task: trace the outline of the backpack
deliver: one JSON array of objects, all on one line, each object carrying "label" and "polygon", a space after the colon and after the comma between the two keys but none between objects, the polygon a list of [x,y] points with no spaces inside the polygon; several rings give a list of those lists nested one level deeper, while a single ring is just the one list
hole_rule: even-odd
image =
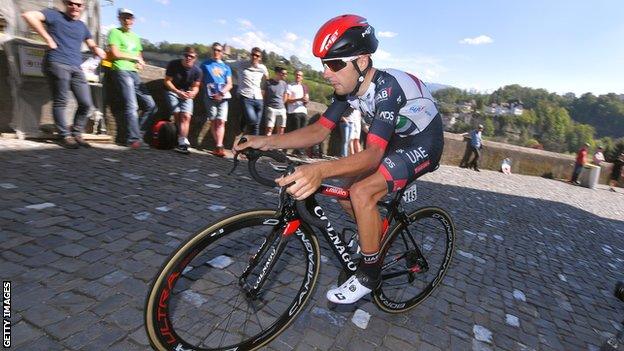
[{"label": "backpack", "polygon": [[152,128],[152,138],[150,144],[153,147],[159,149],[172,149],[176,146],[177,140],[177,129],[174,123],[166,120],[161,120],[154,124]]}]

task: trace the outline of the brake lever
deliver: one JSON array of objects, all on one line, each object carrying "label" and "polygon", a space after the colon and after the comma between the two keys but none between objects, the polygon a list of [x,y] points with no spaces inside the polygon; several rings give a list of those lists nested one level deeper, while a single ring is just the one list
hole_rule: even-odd
[{"label": "brake lever", "polygon": [[[228,175],[230,175],[234,172],[237,167],[239,163],[239,162],[238,158],[240,153],[244,153],[244,149],[239,152],[234,151],[233,166]],[[247,138],[243,137],[242,136],[239,140],[238,144],[241,144],[247,141]]]}]

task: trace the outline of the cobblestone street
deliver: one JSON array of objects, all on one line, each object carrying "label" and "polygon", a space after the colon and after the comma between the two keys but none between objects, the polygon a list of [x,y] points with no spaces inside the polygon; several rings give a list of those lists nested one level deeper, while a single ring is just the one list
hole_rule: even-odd
[{"label": "cobblestone street", "polygon": [[[624,304],[612,296],[615,282],[624,279],[624,188],[613,194],[604,185],[592,190],[555,180],[487,171],[476,172],[452,166],[444,166],[418,181],[418,201],[412,206],[435,205],[449,210],[457,229],[457,243],[452,265],[441,286],[424,303],[406,314],[392,315],[380,311],[367,299],[356,306],[371,315],[366,330],[352,322],[354,310],[329,310],[324,293],[336,280],[338,270],[333,257],[323,265],[314,297],[294,324],[266,348],[280,350],[594,350],[619,329],[624,318]],[[133,150],[109,144],[96,144],[93,149],[65,150],[54,144],[0,139],[0,239],[3,247],[0,262],[2,280],[12,281],[12,341],[14,350],[150,350],[143,326],[143,306],[149,282],[172,250],[189,235],[226,214],[246,208],[276,207],[275,190],[254,183],[242,164],[235,175],[227,175],[233,162],[198,151],[186,156],[169,151]],[[337,228],[354,225],[329,201],[326,210],[337,214],[331,218]]]}]

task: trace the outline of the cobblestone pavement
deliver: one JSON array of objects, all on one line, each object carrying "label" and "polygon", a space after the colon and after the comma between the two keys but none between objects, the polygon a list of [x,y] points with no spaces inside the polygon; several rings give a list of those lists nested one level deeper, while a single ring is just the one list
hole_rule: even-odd
[{"label": "cobblestone pavement", "polygon": [[[419,203],[437,205],[450,210],[457,228],[457,250],[448,276],[427,301],[408,313],[393,316],[379,311],[369,300],[356,306],[372,316],[365,331],[352,322],[353,310],[329,310],[324,298],[326,287],[335,282],[337,268],[330,263],[324,264],[314,300],[291,327],[269,345],[268,349],[327,350],[596,350],[607,337],[615,333],[624,315],[624,305],[611,295],[615,281],[624,279],[624,189],[614,194],[603,187],[593,190],[572,186],[560,181],[485,171],[479,173],[445,165],[419,182]],[[0,262],[2,280],[12,280],[12,339],[14,350],[148,350],[141,313],[148,283],[169,253],[189,234],[228,213],[243,208],[274,206],[276,198],[268,188],[262,188],[247,177],[226,176],[232,161],[197,152],[187,156],[171,152],[151,150],[132,151],[113,145],[97,145],[94,149],[66,150],[52,144],[0,139],[0,239],[2,243]],[[342,216],[335,218],[336,228],[351,224]]]}]

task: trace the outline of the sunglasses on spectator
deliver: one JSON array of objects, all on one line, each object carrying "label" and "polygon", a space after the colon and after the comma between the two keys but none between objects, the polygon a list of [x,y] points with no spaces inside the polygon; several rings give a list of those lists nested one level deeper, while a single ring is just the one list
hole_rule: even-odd
[{"label": "sunglasses on spectator", "polygon": [[216,52],[222,52],[223,50],[222,49],[218,49],[214,48],[213,51]]},{"label": "sunglasses on spectator", "polygon": [[196,57],[196,55],[190,54],[184,54],[184,57],[190,59],[195,59]]},{"label": "sunglasses on spectator", "polygon": [[337,58],[331,59],[321,60],[324,67],[329,69],[333,72],[337,72],[343,69],[347,66],[347,63],[352,61],[360,57],[361,56],[350,56],[352,57]]},{"label": "sunglasses on spectator", "polygon": [[70,1],[67,1],[65,2],[67,6],[72,6],[80,8],[84,5],[82,3],[78,3]]},{"label": "sunglasses on spectator", "polygon": [[262,56],[259,54],[252,54],[252,57],[258,57],[258,58]]}]

